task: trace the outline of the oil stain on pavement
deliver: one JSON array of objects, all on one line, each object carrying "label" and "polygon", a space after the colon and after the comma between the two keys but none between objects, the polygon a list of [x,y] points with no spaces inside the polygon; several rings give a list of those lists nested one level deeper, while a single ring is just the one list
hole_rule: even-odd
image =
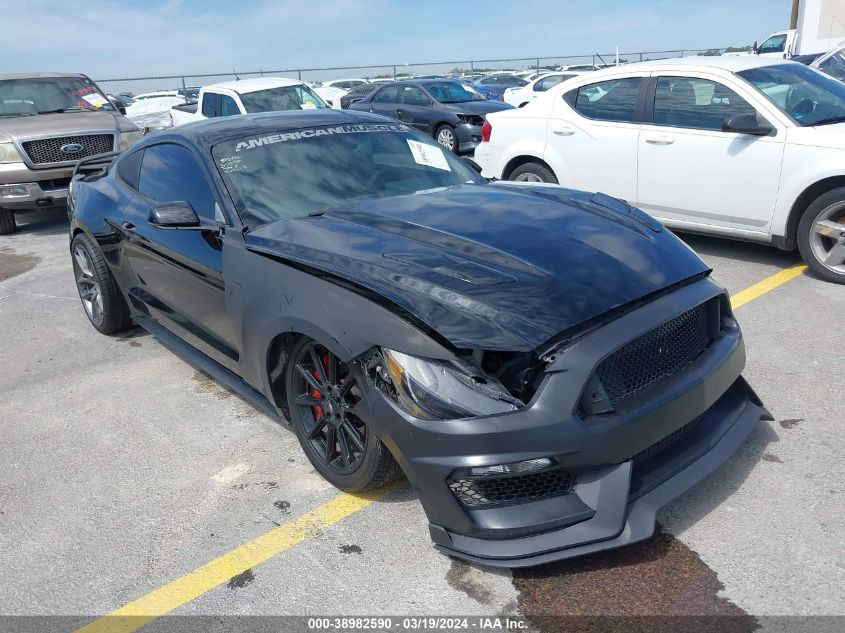
[{"label": "oil stain on pavement", "polygon": [[29,271],[36,267],[41,260],[39,256],[28,254],[20,254],[4,251],[0,253],[0,282],[2,282]]},{"label": "oil stain on pavement", "polygon": [[250,568],[245,571],[230,578],[226,587],[232,590],[242,588],[255,580],[254,574]]},{"label": "oil stain on pavement", "polygon": [[513,583],[519,593],[519,611],[538,629],[544,633],[571,631],[603,632],[608,631],[725,631],[729,633],[747,633],[760,628],[757,619],[718,594],[723,587],[716,574],[695,553],[672,535],[658,530],[653,538],[620,548],[539,567],[513,570]]}]

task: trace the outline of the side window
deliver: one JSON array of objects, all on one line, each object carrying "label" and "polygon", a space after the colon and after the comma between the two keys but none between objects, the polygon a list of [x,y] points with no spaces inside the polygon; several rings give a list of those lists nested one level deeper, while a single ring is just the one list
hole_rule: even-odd
[{"label": "side window", "polygon": [[787,36],[784,34],[771,37],[764,41],[758,48],[759,53],[784,53]]},{"label": "side window", "polygon": [[543,78],[534,84],[534,91],[546,91],[558,84],[571,77],[571,75],[567,76],[563,75],[554,75]]},{"label": "side window", "polygon": [[755,114],[754,108],[732,90],[720,83],[703,79],[683,77],[660,77],[657,81],[654,105],[654,123],[660,125],[710,130],[721,130],[723,121],[727,118],[739,115]]},{"label": "side window", "polygon": [[398,102],[399,86],[386,86],[377,92],[371,101],[378,103],[394,103]]},{"label": "side window", "polygon": [[637,118],[637,105],[640,89],[643,79],[639,77],[616,79],[590,84],[568,92],[564,96],[564,100],[580,114],[587,118],[604,121],[608,121],[634,123],[639,122]]},{"label": "side window", "polygon": [[194,158],[188,150],[181,146],[170,143],[166,143],[146,147],[144,151],[139,178],[139,192],[160,203],[183,201],[189,203],[200,217],[215,219],[215,198],[202,171]]},{"label": "side window", "polygon": [[415,86],[404,86],[402,92],[402,101],[404,104],[418,106],[427,106],[429,101],[424,92],[419,88]]},{"label": "side window", "polygon": [[208,118],[213,118],[219,116],[219,107],[218,109],[219,95],[216,93],[207,92],[203,94],[202,105],[202,110],[201,108],[202,115]]},{"label": "side window", "polygon": [[845,51],[841,51],[834,54],[819,66],[819,70],[841,81],[845,81]]},{"label": "side window", "polygon": [[144,149],[133,152],[120,158],[117,164],[117,173],[122,180],[133,189],[137,190],[139,185],[139,175]]},{"label": "side window", "polygon": [[221,112],[220,116],[227,116],[238,115],[241,113],[239,108],[237,104],[233,98],[227,95],[220,95],[221,103]]}]

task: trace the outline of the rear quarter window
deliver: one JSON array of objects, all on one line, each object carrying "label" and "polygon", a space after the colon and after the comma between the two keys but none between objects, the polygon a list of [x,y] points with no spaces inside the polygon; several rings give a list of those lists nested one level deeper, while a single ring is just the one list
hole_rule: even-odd
[{"label": "rear quarter window", "polygon": [[120,179],[122,180],[133,189],[138,190],[139,182],[139,176],[144,150],[142,149],[124,156],[118,161],[117,168],[117,173]]}]

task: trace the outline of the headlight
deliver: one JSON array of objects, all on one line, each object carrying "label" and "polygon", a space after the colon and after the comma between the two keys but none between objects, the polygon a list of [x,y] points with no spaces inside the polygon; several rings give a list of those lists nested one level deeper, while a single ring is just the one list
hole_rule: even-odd
[{"label": "headlight", "polygon": [[484,118],[482,116],[466,114],[457,114],[458,118],[461,123],[466,124],[477,126],[481,126],[484,122]]},{"label": "headlight", "polygon": [[473,374],[466,368],[453,363],[423,359],[382,348],[382,358],[376,370],[378,374],[377,386],[387,395],[414,417],[425,419],[454,419],[504,413],[516,410],[522,403],[508,394],[501,386],[478,371]]},{"label": "headlight", "polygon": [[14,163],[23,162],[19,153],[13,143],[0,143],[0,163]]},{"label": "headlight", "polygon": [[136,130],[132,131],[128,131],[120,132],[120,136],[119,151],[124,151],[140,140],[143,136],[143,132]]}]

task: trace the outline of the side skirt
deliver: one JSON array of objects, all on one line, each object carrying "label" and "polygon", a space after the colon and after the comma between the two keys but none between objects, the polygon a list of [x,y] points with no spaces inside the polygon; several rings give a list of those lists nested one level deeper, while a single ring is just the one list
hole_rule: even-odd
[{"label": "side skirt", "polygon": [[210,376],[216,381],[232,391],[264,413],[275,421],[286,425],[290,424],[265,396],[248,384],[241,378],[183,340],[150,318],[137,316],[133,318],[135,323],[150,333],[162,344],[191,365]]}]

